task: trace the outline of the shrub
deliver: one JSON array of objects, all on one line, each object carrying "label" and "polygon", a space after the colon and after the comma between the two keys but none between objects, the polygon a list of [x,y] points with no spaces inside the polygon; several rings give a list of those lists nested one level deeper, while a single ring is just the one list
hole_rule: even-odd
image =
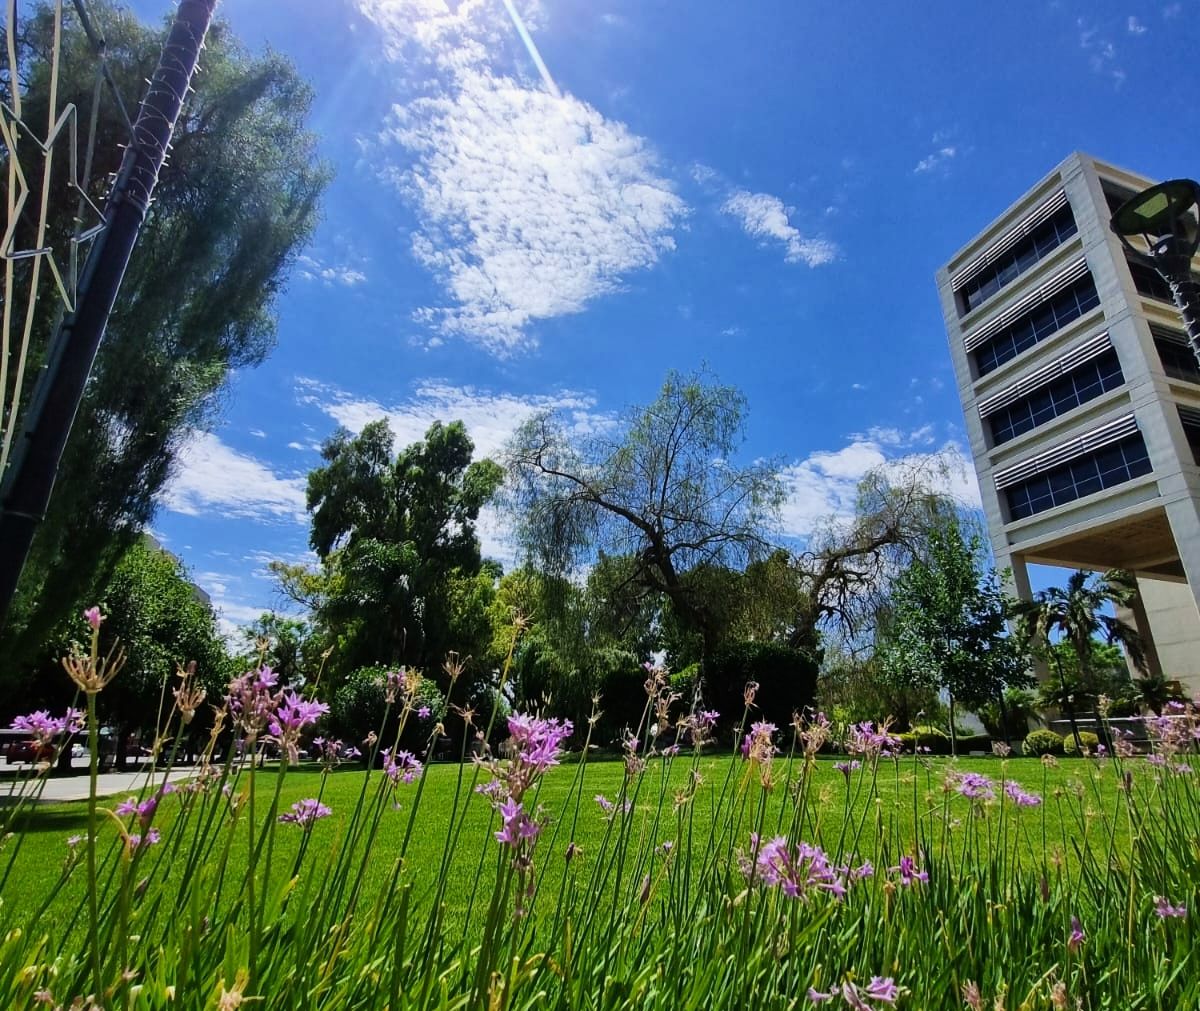
[{"label": "shrub", "polygon": [[[1100,740],[1097,734],[1087,731],[1079,731],[1079,743],[1087,753],[1095,754],[1098,745]],[[1068,733],[1062,738],[1063,752],[1068,755],[1078,755],[1074,734]]]},{"label": "shrub", "polygon": [[991,752],[992,737],[987,734],[969,734],[958,735],[957,744],[959,754],[968,754],[974,751]]},{"label": "shrub", "polygon": [[1044,729],[1039,729],[1033,731],[1026,736],[1023,746],[1024,755],[1039,756],[1047,754],[1058,755],[1063,753],[1063,738],[1058,734],[1052,731]]},{"label": "shrub", "polygon": [[813,705],[815,696],[818,665],[806,653],[772,642],[744,641],[734,643],[717,652],[707,665],[704,686],[706,703],[720,712],[722,727],[736,729],[744,713],[743,691],[747,682],[754,681],[760,685],[751,719],[770,721],[782,730],[791,724],[792,713]]}]

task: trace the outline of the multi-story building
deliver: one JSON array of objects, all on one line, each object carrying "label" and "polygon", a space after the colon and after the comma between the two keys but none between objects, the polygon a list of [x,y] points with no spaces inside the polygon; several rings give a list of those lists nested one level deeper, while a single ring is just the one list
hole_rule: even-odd
[{"label": "multi-story building", "polygon": [[1137,574],[1141,598],[1132,615],[1147,645],[1151,669],[1200,689],[1200,368],[1188,345],[1168,288],[1151,268],[1130,261],[1108,222],[1116,206],[1154,182],[1075,152],[1029,190],[951,259],[937,277],[955,373],[997,566],[1011,569],[1014,592],[1029,599],[1028,563],[1101,570],[1121,567]]}]

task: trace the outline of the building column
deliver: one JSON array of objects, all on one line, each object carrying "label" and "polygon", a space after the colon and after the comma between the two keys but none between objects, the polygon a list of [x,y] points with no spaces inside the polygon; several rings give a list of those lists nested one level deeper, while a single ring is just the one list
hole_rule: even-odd
[{"label": "building column", "polygon": [[1170,502],[1166,507],[1167,517],[1184,572],[1192,597],[1200,614],[1200,499],[1190,496]]},{"label": "building column", "polygon": [[[1157,651],[1152,630],[1141,594],[1139,576],[1139,587],[1129,604],[1129,608],[1135,629],[1141,642],[1146,664],[1146,673],[1153,678],[1161,678],[1163,674],[1161,663]],[[1130,662],[1131,674],[1141,673],[1132,669],[1133,665]]]}]

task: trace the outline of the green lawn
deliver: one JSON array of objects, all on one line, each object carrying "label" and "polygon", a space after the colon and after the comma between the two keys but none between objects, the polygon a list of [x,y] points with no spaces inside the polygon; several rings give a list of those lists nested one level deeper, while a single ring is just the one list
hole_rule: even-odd
[{"label": "green lawn", "polygon": [[[1032,759],[907,759],[881,762],[874,795],[863,771],[855,771],[848,781],[830,759],[821,758],[807,782],[808,797],[798,835],[830,851],[894,861],[913,850],[918,829],[927,847],[970,861],[1002,850],[1024,863],[1041,863],[1043,853],[1078,859],[1074,842],[1098,850],[1127,848],[1127,828],[1090,831],[1098,806],[1116,810],[1116,780],[1087,759],[1065,759],[1051,769]],[[471,793],[473,766],[435,765],[428,770],[416,812],[417,785],[401,786],[379,813],[382,820],[361,885],[366,898],[388,883],[397,857],[405,850],[405,871],[418,901],[428,899],[445,869],[446,922],[460,925],[492,889],[498,849],[491,836],[496,818],[485,798]],[[764,792],[740,759],[705,757],[696,766],[702,778],[691,801],[676,809],[676,796],[692,778],[692,762],[684,756],[669,764],[652,760],[634,799],[632,849],[670,841],[699,862],[707,853],[745,844],[754,826],[765,836],[789,832],[797,806],[798,764],[789,770],[786,760],[776,760],[773,787]],[[616,801],[626,774],[620,761],[594,761],[552,769],[542,782],[537,801],[553,817],[537,846],[541,892],[555,894],[563,881],[568,843],[576,843],[575,873],[603,873],[595,858],[612,826],[593,797],[599,794]],[[86,831],[86,804],[41,804],[20,818],[1,858],[8,871],[2,894],[7,908],[33,909],[48,899],[64,910],[79,909],[84,897],[84,876],[75,873],[58,891],[68,850],[66,837]],[[301,798],[319,796],[335,813],[313,827],[306,860],[333,865],[347,844],[350,815],[365,788],[370,798],[383,775],[347,767],[327,775],[305,768],[287,771],[281,786],[279,811]],[[1022,810],[998,800],[981,808],[942,786],[949,773],[978,771],[994,779],[998,795],[1002,776],[1046,798],[1043,805]],[[282,825],[270,860],[280,875],[289,873],[303,835]],[[260,822],[276,788],[275,769],[259,770],[256,797]],[[175,798],[165,798],[155,819],[166,837],[179,808]],[[233,833],[230,867],[245,868],[245,834]],[[149,851],[147,858],[172,863],[166,846]],[[101,828],[101,842],[118,837],[110,820]],[[466,816],[454,819],[456,799]],[[102,802],[111,809],[122,797]]]}]

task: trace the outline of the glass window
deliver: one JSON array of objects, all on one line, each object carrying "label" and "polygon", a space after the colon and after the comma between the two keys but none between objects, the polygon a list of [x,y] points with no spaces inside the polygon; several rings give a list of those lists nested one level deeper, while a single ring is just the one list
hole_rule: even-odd
[{"label": "glass window", "polygon": [[1115,351],[1109,350],[1098,358],[1085,363],[1046,386],[1033,391],[989,416],[993,445],[999,445],[1084,403],[1122,384],[1124,380]]},{"label": "glass window", "polygon": [[[1010,520],[1017,520],[1150,473],[1152,469],[1142,436],[1137,433],[1094,453],[1074,459],[1047,472],[1006,489],[1005,494]],[[1200,443],[1200,424],[1196,424],[1196,438]]]},{"label": "glass window", "polygon": [[1059,246],[1076,233],[1077,227],[1070,206],[1064,206],[1054,213],[1051,218],[1037,226],[1030,234],[970,279],[958,292],[959,313],[963,315],[980,305]]},{"label": "glass window", "polygon": [[978,376],[985,375],[1006,361],[1050,336],[1084,313],[1100,303],[1091,276],[1087,275],[1070,287],[1037,306],[999,331],[973,352]]}]

